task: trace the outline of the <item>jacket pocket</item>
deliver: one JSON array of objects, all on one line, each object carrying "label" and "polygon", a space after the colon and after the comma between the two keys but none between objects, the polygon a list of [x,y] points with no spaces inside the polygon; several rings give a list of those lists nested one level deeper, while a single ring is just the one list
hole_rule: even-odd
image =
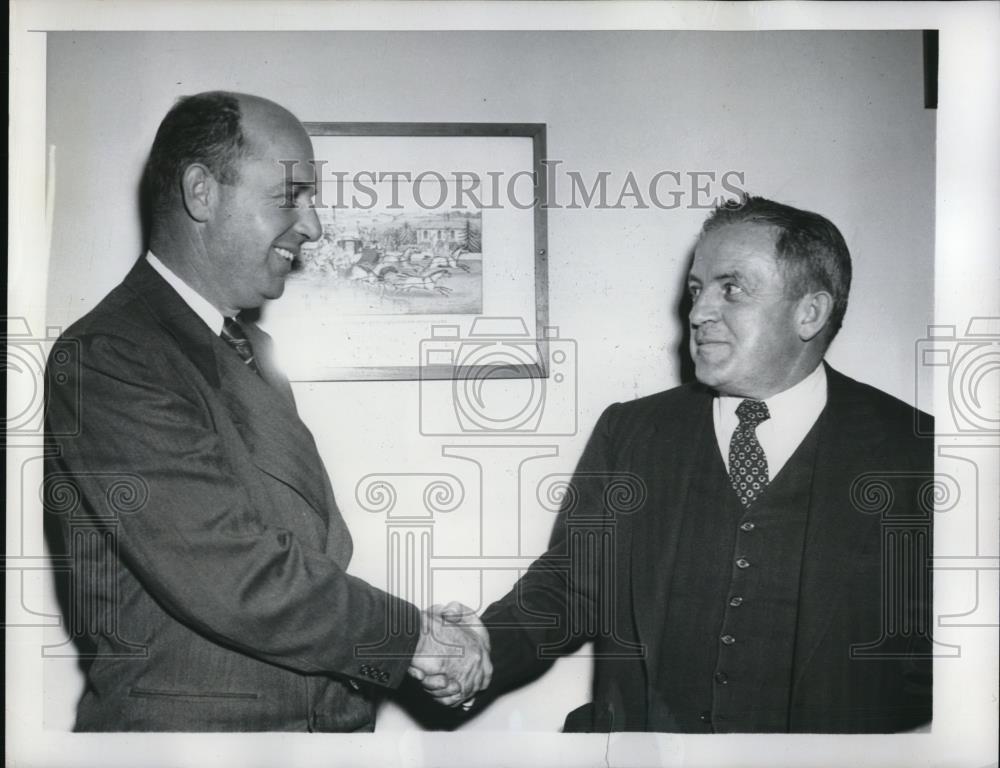
[{"label": "jacket pocket", "polygon": [[259,698],[259,693],[238,692],[204,691],[192,691],[153,689],[140,687],[130,687],[128,696],[138,698],[173,699],[204,700],[208,699],[235,700],[255,700]]}]

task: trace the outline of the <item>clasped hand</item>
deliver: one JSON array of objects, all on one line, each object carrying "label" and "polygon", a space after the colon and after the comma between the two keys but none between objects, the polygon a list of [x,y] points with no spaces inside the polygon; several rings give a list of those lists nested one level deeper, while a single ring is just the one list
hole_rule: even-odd
[{"label": "clasped hand", "polygon": [[489,635],[473,610],[460,603],[454,602],[444,606],[436,605],[421,614],[421,634],[408,673],[421,682],[424,689],[441,704],[451,707],[470,702],[471,698],[489,685],[492,674]]}]

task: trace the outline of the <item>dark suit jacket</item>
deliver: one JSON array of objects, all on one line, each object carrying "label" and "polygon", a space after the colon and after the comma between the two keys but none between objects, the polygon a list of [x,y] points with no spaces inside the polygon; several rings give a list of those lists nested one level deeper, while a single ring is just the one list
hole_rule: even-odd
[{"label": "dark suit jacket", "polygon": [[111,294],[63,335],[80,350],[77,364],[58,366],[71,380],[49,380],[48,428],[58,447],[47,466],[46,491],[49,517],[60,522],[73,568],[67,620],[90,660],[76,727],[80,730],[371,730],[375,692],[401,683],[416,643],[419,622],[415,608],[345,573],[353,548],[311,434],[297,416],[289,383],[272,367],[269,338],[253,326],[248,332],[266,381],[254,374],[143,259]]},{"label": "dark suit jacket", "polygon": [[[697,385],[685,386],[605,410],[582,457],[549,549],[509,593],[484,614],[493,645],[494,682],[478,704],[541,673],[555,656],[593,640],[595,659],[594,702],[570,714],[566,730],[677,730],[656,692],[659,676],[671,674],[657,647],[663,634],[674,559],[688,481],[699,470],[689,449],[691,435],[712,431],[712,393]],[[892,732],[912,728],[930,720],[929,596],[930,512],[919,505],[921,490],[933,471],[932,441],[914,437],[914,409],[882,392],[828,369],[828,402],[819,419],[819,438],[803,558],[789,729],[798,732]],[[907,586],[898,602],[883,601],[883,531],[894,524],[912,533],[915,557],[903,575]],[[851,657],[851,645],[876,644],[864,659]],[[617,477],[619,488],[633,484],[632,497],[616,496],[611,483]]]}]

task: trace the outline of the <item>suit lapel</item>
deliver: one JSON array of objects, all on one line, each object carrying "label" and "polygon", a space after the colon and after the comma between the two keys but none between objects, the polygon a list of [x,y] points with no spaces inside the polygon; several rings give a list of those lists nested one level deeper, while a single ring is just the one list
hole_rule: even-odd
[{"label": "suit lapel", "polygon": [[276,365],[273,353],[271,337],[263,331],[253,322],[243,322],[244,329],[253,347],[256,361],[261,374],[268,383],[282,395],[288,405],[295,411],[295,400],[288,380]]},{"label": "suit lapel", "polygon": [[145,258],[140,258],[123,281],[124,286],[136,294],[159,323],[175,340],[183,353],[197,368],[213,388],[218,388],[220,383],[213,341],[214,335],[210,329],[175,291],[148,263]]},{"label": "suit lapel", "polygon": [[324,473],[312,435],[299,418],[292,404],[280,391],[250,370],[238,357],[225,347],[225,342],[220,339],[217,343],[220,347],[218,355],[221,380],[221,395],[236,426],[246,443],[255,466],[299,492],[323,520],[327,521],[327,506],[324,502]]},{"label": "suit lapel", "polygon": [[659,655],[656,651],[661,645],[682,517],[692,476],[705,468],[695,466],[700,451],[691,448],[700,444],[705,432],[714,440],[711,409],[712,395],[698,387],[691,395],[691,402],[680,417],[663,424],[665,417],[653,419],[645,440],[636,440],[632,466],[641,467],[639,474],[646,481],[650,498],[644,509],[648,511],[635,520],[632,541],[632,600],[638,640],[646,647],[650,684],[657,679]]},{"label": "suit lapel", "polygon": [[[821,419],[803,558],[800,598],[800,617],[796,655],[798,665],[808,660],[827,632],[834,611],[823,607],[836,605],[838,597],[851,575],[851,556],[858,552],[871,528],[879,525],[879,515],[863,515],[851,503],[851,487],[854,480],[872,466],[885,437],[872,431],[871,425],[878,422],[876,411],[853,381],[827,366],[828,400]],[[802,621],[804,613],[812,618]]]},{"label": "suit lapel", "polygon": [[326,523],[328,517],[327,482],[312,435],[298,417],[290,387],[274,366],[268,337],[253,325],[248,326],[248,334],[260,359],[258,363],[267,381],[253,373],[225,343],[198,316],[176,292],[142,257],[126,277],[124,284],[140,298],[158,321],[175,340],[183,353],[219,394],[258,468],[296,490]]}]

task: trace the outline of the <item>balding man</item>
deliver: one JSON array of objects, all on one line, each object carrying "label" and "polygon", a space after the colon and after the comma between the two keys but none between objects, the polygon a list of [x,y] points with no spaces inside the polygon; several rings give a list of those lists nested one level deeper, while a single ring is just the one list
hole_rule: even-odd
[{"label": "balding man", "polygon": [[[217,730],[372,731],[376,698],[412,673],[442,673],[467,696],[489,681],[484,635],[432,616],[346,573],[353,547],[311,434],[297,415],[290,387],[274,366],[269,337],[238,315],[279,297],[301,247],[322,233],[311,202],[317,186],[310,137],[296,118],[276,103],[246,95],[213,91],[182,99],[166,114],[152,146],[145,177],[151,208],[150,248],[106,299],[64,333],[80,350],[75,382],[49,387],[48,430],[59,446],[47,466],[48,491],[70,484],[78,503],[60,518],[72,558],[74,586],[69,611],[75,637],[89,639],[86,687],[78,708],[76,730]],[[125,487],[133,505],[124,512],[116,490]],[[100,532],[96,538],[80,539],[83,529]]]}]

